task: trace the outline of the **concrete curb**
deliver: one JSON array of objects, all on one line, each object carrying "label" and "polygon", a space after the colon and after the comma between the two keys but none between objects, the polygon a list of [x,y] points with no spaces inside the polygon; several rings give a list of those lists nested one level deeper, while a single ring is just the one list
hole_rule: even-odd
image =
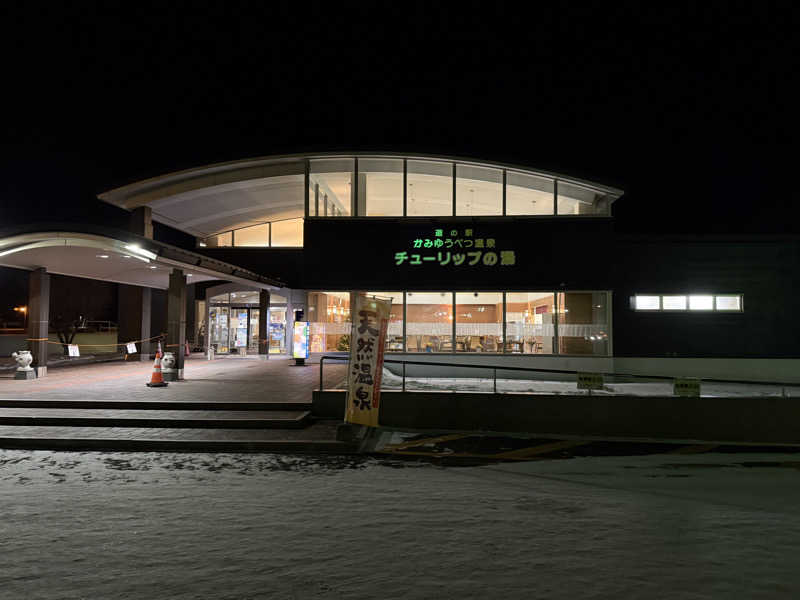
[{"label": "concrete curb", "polygon": [[0,416],[0,425],[13,426],[50,426],[73,427],[109,427],[132,428],[192,428],[215,429],[302,429],[311,423],[311,413],[306,411],[301,415],[293,419],[273,419],[255,418],[233,419],[194,418],[190,419],[110,417],[92,417],[36,416]]},{"label": "concrete curb", "polygon": [[91,438],[64,438],[0,437],[0,448],[11,449],[49,450],[93,450],[149,452],[225,452],[248,453],[298,453],[357,454],[357,449],[354,445],[336,441],[308,440],[231,441],[209,440],[170,440]]}]

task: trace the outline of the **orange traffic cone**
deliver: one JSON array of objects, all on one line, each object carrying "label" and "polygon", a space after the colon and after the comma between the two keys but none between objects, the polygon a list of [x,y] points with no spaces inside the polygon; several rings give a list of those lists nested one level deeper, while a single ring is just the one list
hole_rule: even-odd
[{"label": "orange traffic cone", "polygon": [[165,387],[169,384],[163,380],[161,369],[161,361],[160,342],[159,344],[159,349],[156,355],[154,362],[153,371],[150,382],[146,383],[146,387]]}]

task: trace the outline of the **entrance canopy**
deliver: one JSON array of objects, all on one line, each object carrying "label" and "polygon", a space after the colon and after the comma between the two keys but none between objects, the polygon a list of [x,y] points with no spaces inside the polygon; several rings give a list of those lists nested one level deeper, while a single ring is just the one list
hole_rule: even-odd
[{"label": "entrance canopy", "polygon": [[188,278],[188,284],[214,280],[222,280],[243,284],[249,289],[279,290],[283,284],[235,266],[152,240],[143,243],[111,237],[84,233],[61,231],[49,231],[17,235],[0,239],[0,266],[32,270],[44,267],[50,273],[167,290],[169,283],[169,273],[174,268],[182,269]]}]

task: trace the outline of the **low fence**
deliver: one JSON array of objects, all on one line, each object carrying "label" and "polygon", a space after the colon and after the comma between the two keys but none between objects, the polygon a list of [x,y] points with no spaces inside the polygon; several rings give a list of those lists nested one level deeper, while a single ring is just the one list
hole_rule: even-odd
[{"label": "low fence", "polygon": [[[435,361],[399,360],[386,358],[381,389],[402,391],[433,391],[461,393],[472,392],[502,393],[567,394],[646,396],[694,395],[719,397],[726,396],[767,396],[800,397],[800,384],[793,382],[772,381],[768,382],[742,379],[698,378],[677,378],[673,376],[639,374],[615,372],[588,372],[569,369],[552,369],[514,366],[482,365]],[[320,391],[324,391],[324,362],[348,363],[349,357],[325,355],[320,358]],[[693,389],[696,384],[697,394],[686,386]]]}]

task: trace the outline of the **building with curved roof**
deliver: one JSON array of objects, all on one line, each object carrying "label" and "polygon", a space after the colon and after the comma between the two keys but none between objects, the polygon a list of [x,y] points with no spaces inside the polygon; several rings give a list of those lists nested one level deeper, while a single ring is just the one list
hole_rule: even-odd
[{"label": "building with curved roof", "polygon": [[[623,190],[567,176],[514,165],[454,157],[383,153],[321,153],[254,158],[193,168],[140,181],[99,194],[101,201],[116,206],[129,225],[114,231],[87,213],[84,225],[26,223],[0,240],[0,265],[107,280],[136,289],[165,289],[169,294],[170,336],[222,354],[285,355],[293,350],[293,324],[308,321],[311,356],[348,350],[353,294],[363,292],[393,299],[386,351],[418,361],[443,360],[469,364],[670,375],[741,376],[789,380],[799,364],[794,336],[796,317],[782,308],[792,303],[800,253],[796,239],[776,236],[639,236],[615,232],[612,211]],[[142,249],[152,264],[131,261],[131,247]],[[138,314],[149,311],[144,295]],[[783,273],[766,281],[763,273]]]}]

